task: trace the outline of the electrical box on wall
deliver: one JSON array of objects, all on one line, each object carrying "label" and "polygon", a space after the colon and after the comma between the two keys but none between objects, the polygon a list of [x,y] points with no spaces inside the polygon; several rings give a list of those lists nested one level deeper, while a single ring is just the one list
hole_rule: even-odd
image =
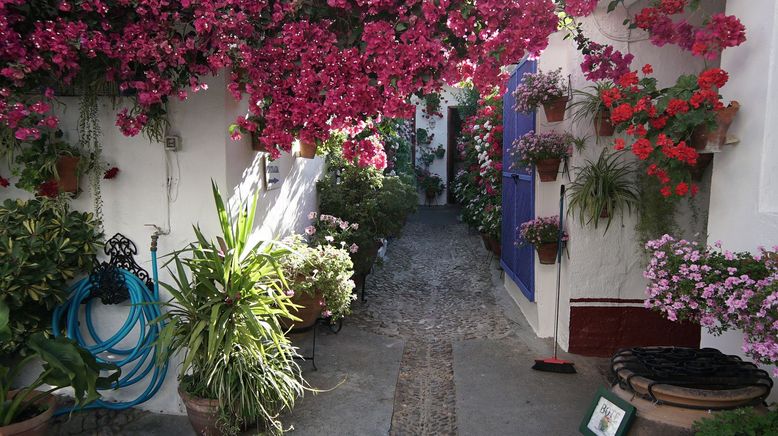
[{"label": "electrical box on wall", "polygon": [[169,135],[165,137],[165,141],[164,146],[165,146],[165,150],[170,151],[179,151],[181,148],[181,137],[174,135]]}]

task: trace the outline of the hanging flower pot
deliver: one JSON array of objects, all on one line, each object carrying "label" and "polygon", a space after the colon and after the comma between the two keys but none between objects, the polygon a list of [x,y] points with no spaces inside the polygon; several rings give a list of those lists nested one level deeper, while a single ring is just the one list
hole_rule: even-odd
[{"label": "hanging flower pot", "polygon": [[719,150],[721,146],[725,144],[728,131],[740,107],[739,101],[732,101],[727,107],[716,110],[716,124],[712,129],[708,129],[706,125],[699,126],[694,129],[691,136],[691,144],[695,149],[699,151],[707,149],[713,151]]},{"label": "hanging flower pot", "polygon": [[535,165],[540,178],[540,182],[547,182],[556,181],[558,172],[559,172],[559,167],[561,163],[561,159],[557,158],[550,159],[543,159],[536,162]]},{"label": "hanging flower pot", "polygon": [[543,106],[547,121],[550,122],[558,122],[563,120],[566,110],[569,99],[568,95],[562,97],[558,97],[547,102],[543,102]]},{"label": "hanging flower pot", "polygon": [[74,193],[74,194],[78,192],[78,167],[81,157],[75,156],[61,155],[57,160],[56,167],[58,178],[56,182],[61,192]]},{"label": "hanging flower pot", "polygon": [[602,219],[606,219],[609,218],[609,213],[606,206],[603,206],[600,213],[599,217]]},{"label": "hanging flower pot", "polygon": [[552,265],[556,263],[557,256],[558,252],[558,245],[556,241],[551,243],[545,243],[537,245],[536,248],[538,255],[539,260],[541,264],[548,265]]},{"label": "hanging flower pot", "polygon": [[610,116],[610,111],[606,109],[602,109],[595,115],[594,122],[594,126],[595,132],[598,137],[606,137],[613,136],[615,129],[611,121]]},{"label": "hanging flower pot", "polygon": [[300,141],[300,148],[299,157],[308,159],[312,159],[315,157],[317,149],[317,144],[314,142],[306,142]]}]

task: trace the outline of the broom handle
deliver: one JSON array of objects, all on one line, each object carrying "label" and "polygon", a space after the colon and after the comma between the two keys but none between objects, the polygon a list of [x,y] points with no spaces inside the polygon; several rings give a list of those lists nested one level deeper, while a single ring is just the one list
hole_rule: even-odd
[{"label": "broom handle", "polygon": [[556,288],[555,313],[554,338],[554,351],[553,355],[554,359],[557,359],[558,344],[558,324],[559,310],[560,290],[561,270],[561,266],[563,239],[564,232],[563,227],[564,198],[565,190],[565,186],[563,183],[560,188],[559,215],[559,226],[557,238],[558,249],[557,252],[557,265]]}]

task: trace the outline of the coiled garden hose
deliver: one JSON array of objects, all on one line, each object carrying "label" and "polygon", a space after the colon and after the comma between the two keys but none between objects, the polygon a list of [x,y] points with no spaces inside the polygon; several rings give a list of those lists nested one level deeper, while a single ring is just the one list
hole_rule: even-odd
[{"label": "coiled garden hose", "polygon": [[[157,365],[157,350],[154,344],[162,326],[152,321],[160,317],[161,313],[159,306],[159,288],[156,251],[157,233],[152,236],[151,252],[153,283],[153,294],[137,276],[123,269],[118,270],[123,277],[128,291],[131,305],[127,319],[119,330],[111,337],[103,339],[94,326],[92,313],[94,301],[93,285],[88,278],[83,279],[73,285],[68,300],[54,310],[52,325],[53,335],[58,336],[64,331],[68,338],[72,339],[102,362],[111,363],[122,368],[121,378],[111,387],[115,389],[127,387],[138,383],[150,376],[146,389],[135,399],[123,402],[114,402],[100,399],[76,409],[68,408],[59,410],[54,414],[59,415],[69,413],[73,410],[80,410],[102,408],[116,410],[126,409],[142,403],[153,397],[159,390],[165,379],[168,363]],[[138,330],[138,339],[133,347],[129,348],[117,346],[134,331]],[[85,306],[84,317],[86,332],[82,331],[79,315],[82,302]]]}]

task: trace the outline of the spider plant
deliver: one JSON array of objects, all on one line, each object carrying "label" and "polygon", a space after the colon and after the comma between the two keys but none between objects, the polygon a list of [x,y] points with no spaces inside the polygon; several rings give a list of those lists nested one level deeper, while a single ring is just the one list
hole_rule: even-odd
[{"label": "spider plant", "polygon": [[573,114],[573,122],[580,126],[583,123],[599,123],[601,118],[606,116],[608,111],[600,96],[603,91],[613,88],[614,84],[609,81],[603,81],[587,87],[583,90],[573,90],[574,102],[570,104],[570,108]]},{"label": "spider plant", "polygon": [[174,285],[162,284],[174,298],[165,305],[169,311],[157,322],[166,323],[160,334],[161,349],[169,350],[160,357],[161,361],[180,351],[184,352],[179,378],[183,390],[191,396],[218,401],[219,426],[222,433],[232,433],[242,426],[258,423],[270,432],[277,433],[283,431],[278,416],[281,411],[292,409],[296,398],[305,390],[298,365],[294,361],[296,351],[286,336],[280,321],[282,317],[293,319],[290,309],[295,307],[286,293],[288,289],[279,262],[289,251],[272,242],[249,242],[253,226],[256,197],[247,205],[243,204],[235,219],[229,215],[217,186],[213,183],[212,188],[222,234],[214,241],[207,238],[198,226],[194,226],[196,242],[172,255]]},{"label": "spider plant", "polygon": [[634,163],[622,160],[618,154],[608,154],[604,149],[595,163],[587,159],[584,166],[576,168],[577,172],[576,178],[569,186],[569,213],[578,215],[578,219],[582,226],[593,224],[594,228],[598,227],[600,218],[607,218],[606,233],[614,216],[625,211],[629,213],[639,204],[639,195],[635,178],[636,174]]}]

